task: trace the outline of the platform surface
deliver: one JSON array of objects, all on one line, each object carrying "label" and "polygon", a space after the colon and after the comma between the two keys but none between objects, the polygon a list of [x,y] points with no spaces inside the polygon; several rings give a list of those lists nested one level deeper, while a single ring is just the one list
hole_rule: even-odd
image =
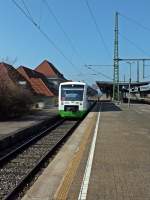
[{"label": "platform surface", "polygon": [[[140,104],[131,105],[130,110],[127,105],[128,104],[123,104],[117,107],[111,103],[103,102],[97,139],[93,162],[88,189],[86,200],[150,200],[150,105],[138,105]],[[68,194],[67,199],[71,200],[78,199],[79,194],[87,160],[89,152],[89,147],[87,147],[75,177],[71,186]]]},{"label": "platform surface", "polygon": [[[87,195],[85,199],[90,200],[150,200],[150,106],[137,104],[131,105],[130,110],[127,104],[116,105],[110,102],[102,102],[96,143],[94,155],[90,177],[88,186]],[[54,200],[80,200],[79,195],[84,174],[94,133],[94,131],[98,114],[98,109],[94,109],[90,114],[83,122],[83,123],[70,138],[56,157],[50,164],[23,198],[23,200],[38,200],[42,199],[47,200],[51,199]]]}]

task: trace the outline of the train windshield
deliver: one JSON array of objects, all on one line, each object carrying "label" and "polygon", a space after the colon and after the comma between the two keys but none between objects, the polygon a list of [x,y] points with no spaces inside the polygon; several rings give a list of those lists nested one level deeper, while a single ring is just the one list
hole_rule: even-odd
[{"label": "train windshield", "polygon": [[84,85],[75,85],[71,84],[73,85],[62,85],[61,88],[61,100],[64,101],[83,101],[83,97]]}]

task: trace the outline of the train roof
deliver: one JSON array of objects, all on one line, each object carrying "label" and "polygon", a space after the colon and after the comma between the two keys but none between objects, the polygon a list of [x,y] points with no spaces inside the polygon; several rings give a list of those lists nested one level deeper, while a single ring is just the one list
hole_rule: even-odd
[{"label": "train roof", "polygon": [[72,84],[76,85],[74,84],[81,85],[85,85],[87,84],[83,82],[79,82],[75,81],[77,82],[69,81],[71,82],[63,82],[59,84],[62,85],[74,85]]}]

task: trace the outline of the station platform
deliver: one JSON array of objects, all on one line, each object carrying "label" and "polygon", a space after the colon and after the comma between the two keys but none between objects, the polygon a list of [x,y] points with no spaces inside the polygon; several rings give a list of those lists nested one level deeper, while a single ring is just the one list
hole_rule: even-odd
[{"label": "station platform", "polygon": [[58,112],[56,107],[52,107],[54,108],[40,110],[33,113],[29,115],[27,115],[23,117],[14,119],[15,120],[4,121],[0,121],[0,140],[1,140],[9,135],[10,135],[16,132],[29,127],[34,125],[38,123],[39,123],[47,118],[50,118],[56,116]]},{"label": "station platform", "polygon": [[88,115],[86,118],[69,139],[43,173],[22,199],[27,200],[35,199],[38,200],[42,199],[46,200],[50,199],[61,200],[112,200],[150,200],[150,172],[149,168],[150,164],[150,109],[149,105],[136,104],[131,105],[129,109],[127,104],[116,105],[111,102],[107,102],[103,101],[93,110]]},{"label": "station platform", "polygon": [[28,132],[30,135],[30,132],[40,128],[42,125],[47,123],[52,120],[58,116],[58,112],[57,107],[52,107],[48,109],[39,110],[35,112],[31,112],[33,113],[22,117],[7,121],[0,121],[0,157],[1,155],[1,150],[8,148],[14,144],[18,142],[25,137],[28,136]]}]

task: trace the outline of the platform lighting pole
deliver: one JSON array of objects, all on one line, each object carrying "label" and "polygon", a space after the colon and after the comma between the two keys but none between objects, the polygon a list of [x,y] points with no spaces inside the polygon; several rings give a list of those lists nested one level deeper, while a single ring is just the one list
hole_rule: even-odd
[{"label": "platform lighting pole", "polygon": [[129,81],[129,91],[128,104],[128,108],[130,108],[130,104],[131,96],[130,89],[131,91],[131,65],[135,62],[125,62],[129,64],[130,68]]},{"label": "platform lighting pole", "polygon": [[125,74],[124,73],[124,83],[126,79]]},{"label": "platform lighting pole", "polygon": [[137,82],[139,82],[139,61],[137,61]]},{"label": "platform lighting pole", "polygon": [[143,60],[143,80],[145,77],[145,60]]}]

